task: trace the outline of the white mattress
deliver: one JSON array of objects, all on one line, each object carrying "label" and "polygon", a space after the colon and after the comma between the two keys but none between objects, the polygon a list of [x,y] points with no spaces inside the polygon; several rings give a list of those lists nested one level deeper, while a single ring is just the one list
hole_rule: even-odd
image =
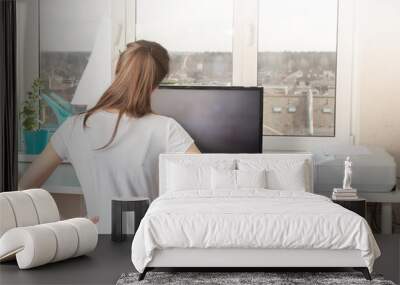
[{"label": "white mattress", "polygon": [[366,266],[372,271],[374,261],[380,254],[379,249],[367,223],[362,217],[331,202],[328,198],[306,192],[284,191],[257,189],[215,193],[209,193],[194,191],[186,191],[166,193],[154,201],[142,221],[134,238],[132,246],[132,261],[138,271],[142,272],[153,257],[155,249],[182,248],[241,248],[296,249],[339,249],[359,250]]}]

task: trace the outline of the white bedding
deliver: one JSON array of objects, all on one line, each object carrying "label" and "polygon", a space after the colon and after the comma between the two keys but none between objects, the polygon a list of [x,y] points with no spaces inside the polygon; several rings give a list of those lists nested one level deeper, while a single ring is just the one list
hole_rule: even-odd
[{"label": "white bedding", "polygon": [[372,271],[374,260],[381,254],[367,222],[361,217],[331,202],[328,198],[306,192],[257,189],[247,189],[249,190],[208,192],[188,191],[166,193],[154,201],[142,221],[134,238],[132,246],[132,261],[137,270],[141,273],[152,258],[155,249],[175,248],[255,248],[324,249],[359,249],[367,267]]}]

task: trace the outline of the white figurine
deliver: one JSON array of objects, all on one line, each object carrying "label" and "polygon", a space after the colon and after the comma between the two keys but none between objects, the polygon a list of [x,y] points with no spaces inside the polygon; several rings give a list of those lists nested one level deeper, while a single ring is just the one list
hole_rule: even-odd
[{"label": "white figurine", "polygon": [[350,157],[347,157],[345,162],[344,163],[345,166],[343,184],[343,189],[352,189],[351,185],[352,181],[352,162],[350,159]]}]

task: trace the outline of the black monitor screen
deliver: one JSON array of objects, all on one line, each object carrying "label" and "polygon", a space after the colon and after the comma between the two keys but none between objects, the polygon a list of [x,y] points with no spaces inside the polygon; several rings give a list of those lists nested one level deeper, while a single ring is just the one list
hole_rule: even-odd
[{"label": "black monitor screen", "polygon": [[182,125],[185,130],[191,135],[201,152],[206,153],[258,153],[262,152],[262,125],[263,89],[259,87],[210,87],[162,86],[152,94],[152,108],[155,113],[173,118]]}]

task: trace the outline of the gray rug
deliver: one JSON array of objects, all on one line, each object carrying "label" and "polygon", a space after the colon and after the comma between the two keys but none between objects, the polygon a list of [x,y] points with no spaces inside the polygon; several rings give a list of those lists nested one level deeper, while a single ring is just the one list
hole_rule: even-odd
[{"label": "gray rug", "polygon": [[373,281],[366,280],[361,273],[357,272],[148,272],[144,280],[138,282],[138,273],[134,273],[122,274],[116,285],[139,285],[155,284],[160,285],[169,284],[173,285],[196,284],[228,285],[265,284],[269,285],[316,284],[340,285],[351,284],[363,284],[396,285],[392,281],[384,280],[382,276],[377,275],[373,275]]}]

